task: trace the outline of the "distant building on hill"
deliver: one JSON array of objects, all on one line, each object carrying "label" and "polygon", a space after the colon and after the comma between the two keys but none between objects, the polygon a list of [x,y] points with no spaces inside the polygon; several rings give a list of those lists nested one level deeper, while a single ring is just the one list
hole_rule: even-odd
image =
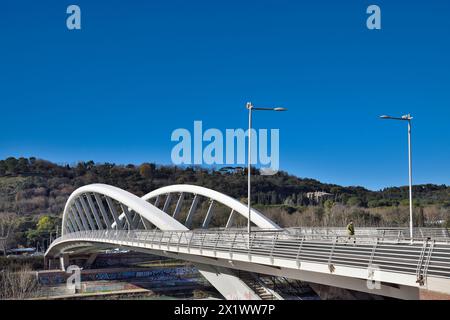
[{"label": "distant building on hill", "polygon": [[243,174],[245,169],[242,167],[223,167],[218,171],[222,173],[233,174]]},{"label": "distant building on hill", "polygon": [[314,192],[310,192],[306,193],[306,197],[310,200],[315,202],[316,203],[317,203],[323,200],[329,199],[333,197],[333,194],[321,191],[316,191]]}]

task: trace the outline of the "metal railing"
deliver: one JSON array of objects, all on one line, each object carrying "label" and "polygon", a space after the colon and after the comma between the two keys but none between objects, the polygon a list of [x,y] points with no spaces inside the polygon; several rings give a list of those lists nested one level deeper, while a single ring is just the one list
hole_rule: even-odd
[{"label": "metal railing", "polygon": [[130,230],[98,230],[70,233],[54,241],[53,247],[62,241],[69,240],[76,241],[101,242],[132,247],[146,247],[150,245],[152,249],[176,252],[182,249],[189,251],[197,249],[193,254],[198,254],[202,255],[204,251],[229,254],[231,260],[235,254],[244,254],[250,257],[268,257],[272,260],[277,259],[286,259],[296,261],[299,266],[301,262],[310,262],[327,264],[332,272],[335,265],[359,268],[377,268],[384,271],[415,275],[421,284],[427,276],[450,278],[450,243],[438,241],[434,239],[414,239],[413,243],[408,239],[403,239],[395,237],[385,237],[381,238],[364,235],[357,236],[355,244],[348,236],[316,234],[294,234],[288,230],[284,232],[255,232],[249,237],[247,232],[238,230],[226,231],[214,231],[200,230],[188,231]]},{"label": "metal railing", "polygon": [[[362,227],[360,228],[356,228],[355,232],[356,236],[371,236],[381,238],[390,237],[388,238],[396,237],[400,239],[406,239],[410,238],[410,231],[408,228],[396,227],[391,228],[383,227]],[[346,228],[341,227],[320,227],[318,228],[298,227],[286,229],[295,234],[306,235],[310,234],[317,235],[344,236],[347,234]],[[441,241],[446,241],[450,242],[450,229],[446,228],[431,228],[420,227],[414,228],[413,235],[414,238],[424,238],[422,239],[430,238]]]}]

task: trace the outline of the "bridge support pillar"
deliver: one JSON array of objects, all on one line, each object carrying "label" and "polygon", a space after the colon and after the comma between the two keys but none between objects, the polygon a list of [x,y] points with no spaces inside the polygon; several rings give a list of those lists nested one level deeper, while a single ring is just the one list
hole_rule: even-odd
[{"label": "bridge support pillar", "polygon": [[85,269],[90,269],[92,265],[95,261],[98,255],[98,253],[92,253],[89,257],[85,264]]},{"label": "bridge support pillar", "polygon": [[259,296],[239,278],[235,276],[232,270],[227,268],[197,263],[195,265],[202,275],[223,295],[225,299],[230,300],[262,300]]},{"label": "bridge support pillar", "polygon": [[61,270],[65,271],[66,269],[69,265],[69,254],[62,254],[60,258],[60,264]]}]

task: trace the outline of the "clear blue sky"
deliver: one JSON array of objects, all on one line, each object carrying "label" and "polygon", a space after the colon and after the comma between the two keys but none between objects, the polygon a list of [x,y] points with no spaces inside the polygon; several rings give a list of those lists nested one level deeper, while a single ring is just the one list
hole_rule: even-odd
[{"label": "clear blue sky", "polygon": [[[414,171],[415,183],[450,184],[450,2],[441,0],[423,1],[317,1],[209,0],[95,1],[91,0],[61,1],[1,1],[0,3],[0,158],[11,156],[35,156],[57,162],[70,162],[92,159],[97,162],[140,163],[147,161],[170,164],[171,132],[180,127],[192,129],[194,120],[202,120],[206,128],[245,128],[247,124],[246,101],[262,106],[281,105],[290,109],[286,114],[257,114],[254,120],[257,127],[280,128],[281,168],[296,175],[344,185],[361,185],[371,189],[407,184],[407,155],[406,124],[377,120],[379,114],[400,115],[409,112],[413,113]],[[65,24],[66,9],[69,4],[78,4],[82,11],[82,31],[68,31]],[[378,4],[382,11],[382,31],[370,31],[365,27],[366,9],[369,4]]]}]

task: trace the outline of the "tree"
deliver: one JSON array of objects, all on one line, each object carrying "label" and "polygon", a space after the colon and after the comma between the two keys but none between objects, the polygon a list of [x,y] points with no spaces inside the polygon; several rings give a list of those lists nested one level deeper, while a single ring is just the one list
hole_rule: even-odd
[{"label": "tree", "polygon": [[6,159],[5,162],[7,170],[10,173],[16,173],[18,162],[18,160],[17,159],[13,157],[10,157]]},{"label": "tree", "polygon": [[34,229],[29,229],[27,233],[27,237],[29,241],[46,241],[50,238],[50,233],[53,233],[56,229],[58,224],[58,220],[54,217],[47,215],[45,215],[40,218],[36,224],[36,228]]},{"label": "tree", "polygon": [[419,227],[423,227],[425,223],[424,211],[422,207],[419,207],[415,214],[414,218],[415,222],[415,225]]},{"label": "tree", "polygon": [[1,249],[5,255],[10,241],[14,232],[19,224],[19,217],[14,213],[1,213],[0,216],[0,239],[3,239],[0,243],[0,251]]},{"label": "tree", "polygon": [[324,201],[324,207],[327,213],[329,213],[334,205],[334,202],[332,200],[328,199]]},{"label": "tree", "polygon": [[153,173],[154,169],[154,165],[152,168],[152,165],[147,163],[143,163],[139,168],[139,172],[142,177],[143,178],[147,179],[151,177]]},{"label": "tree", "polygon": [[362,202],[360,198],[353,196],[351,197],[347,200],[347,205],[350,206],[356,206],[358,207],[362,205]]},{"label": "tree", "polygon": [[17,168],[18,172],[20,173],[24,173],[29,172],[29,160],[25,158],[22,157],[18,159]]},{"label": "tree", "polygon": [[404,199],[400,201],[400,205],[403,206],[409,206],[409,199]]},{"label": "tree", "polygon": [[53,218],[47,215],[45,215],[40,218],[37,223],[37,231],[40,232],[50,232],[55,229],[55,222]]},{"label": "tree", "polygon": [[271,194],[271,200],[270,202],[272,205],[277,204],[277,193],[274,191],[272,191]]}]

